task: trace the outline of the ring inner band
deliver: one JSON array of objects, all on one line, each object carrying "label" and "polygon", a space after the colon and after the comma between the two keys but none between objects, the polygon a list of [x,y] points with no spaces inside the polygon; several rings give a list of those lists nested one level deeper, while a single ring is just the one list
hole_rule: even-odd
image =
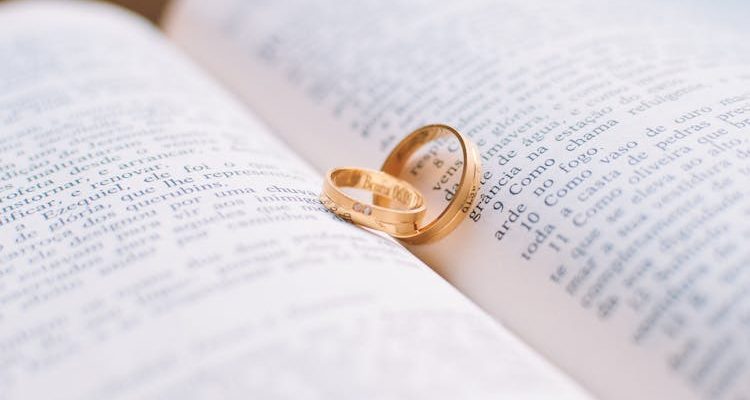
[{"label": "ring inner band", "polygon": [[[425,226],[418,228],[417,232],[406,235],[393,235],[400,239],[413,244],[425,243],[440,239],[449,233],[462,221],[475,198],[479,188],[479,181],[481,170],[481,163],[476,147],[458,131],[446,125],[428,125],[413,132],[401,141],[391,152],[382,166],[381,170],[393,176],[399,176],[405,168],[410,158],[419,148],[432,141],[445,136],[453,136],[457,138],[462,150],[463,161],[463,168],[458,188],[452,200],[439,216]],[[375,205],[388,206],[391,202],[387,197],[376,194],[372,197]]]},{"label": "ring inner band", "polygon": [[[340,217],[353,223],[385,232],[392,235],[405,235],[414,233],[425,214],[424,198],[419,191],[407,182],[389,175],[381,171],[356,168],[339,168],[329,171],[323,186],[323,191],[320,198],[325,206]],[[400,207],[383,206],[363,204],[342,191],[341,187],[348,187],[366,190],[372,193],[398,203]]]},{"label": "ring inner band", "polygon": [[407,209],[416,208],[424,203],[423,198],[414,187],[402,180],[394,178],[385,174],[375,174],[365,170],[357,169],[338,169],[333,171],[330,176],[335,186],[342,187],[348,187],[367,190],[376,195],[387,197],[390,200],[394,200]]}]

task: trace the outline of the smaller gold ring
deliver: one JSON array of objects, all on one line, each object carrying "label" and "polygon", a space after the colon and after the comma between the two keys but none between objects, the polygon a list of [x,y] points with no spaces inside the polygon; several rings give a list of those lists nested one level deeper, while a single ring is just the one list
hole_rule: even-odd
[{"label": "smaller gold ring", "polygon": [[[437,124],[425,126],[414,131],[397,144],[388,156],[380,169],[393,176],[401,175],[412,155],[424,145],[434,140],[448,136],[453,136],[458,140],[461,150],[463,159],[461,177],[452,200],[436,219],[408,234],[398,234],[394,236],[408,243],[419,244],[431,242],[442,238],[456,228],[465,217],[476,197],[480,184],[481,162],[477,148],[470,140],[455,129],[446,125]],[[376,193],[373,197],[374,205],[387,206],[391,203],[388,198],[380,196]]]},{"label": "smaller gold ring", "polygon": [[[359,168],[346,167],[332,169],[327,173],[320,199],[324,206],[343,219],[356,224],[385,232],[391,235],[407,235],[415,232],[425,213],[424,199],[421,193],[409,183],[381,171]],[[403,209],[361,203],[343,192],[339,187],[347,187],[363,189],[403,205]]]}]

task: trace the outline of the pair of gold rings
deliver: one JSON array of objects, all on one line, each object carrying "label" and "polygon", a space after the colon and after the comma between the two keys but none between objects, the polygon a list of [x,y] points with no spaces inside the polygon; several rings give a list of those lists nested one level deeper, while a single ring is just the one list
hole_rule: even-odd
[{"label": "pair of gold rings", "polygon": [[[383,164],[380,171],[353,167],[335,168],[329,171],[326,177],[320,199],[327,208],[343,219],[362,226],[386,232],[392,236],[411,244],[423,244],[442,238],[456,228],[466,215],[478,192],[481,170],[481,164],[477,149],[473,143],[452,127],[445,125],[429,125],[418,129],[402,140],[390,153]],[[422,224],[426,209],[424,198],[420,191],[407,182],[397,177],[402,173],[412,155],[425,144],[447,136],[453,136],[458,139],[464,161],[459,183],[454,195],[447,207],[432,221],[426,224]],[[373,193],[373,204],[368,204],[360,202],[341,191],[345,187],[362,189]],[[400,208],[393,206],[394,201]]]}]

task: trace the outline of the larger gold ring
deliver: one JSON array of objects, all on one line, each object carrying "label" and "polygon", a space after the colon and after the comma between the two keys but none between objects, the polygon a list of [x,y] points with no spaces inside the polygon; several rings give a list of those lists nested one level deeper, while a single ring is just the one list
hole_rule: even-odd
[{"label": "larger gold ring", "polygon": [[[380,171],[367,169],[350,168],[335,168],[329,171],[324,182],[320,200],[326,207],[340,217],[353,223],[385,232],[391,235],[408,235],[415,232],[425,213],[424,199],[421,193],[409,183]],[[364,204],[351,197],[342,191],[339,187],[347,187],[363,189],[403,205],[403,209],[374,205]]]},{"label": "larger gold ring", "polygon": [[[421,244],[437,240],[442,238],[456,228],[466,215],[476,197],[480,185],[481,164],[477,148],[472,142],[450,126],[437,124],[424,126],[411,133],[398,144],[390,153],[383,164],[381,170],[393,176],[399,176],[402,172],[411,156],[422,146],[438,138],[452,135],[457,138],[461,147],[463,159],[463,166],[460,181],[454,197],[437,218],[414,232],[403,234],[394,234],[393,236],[411,244]],[[375,205],[386,206],[390,204],[390,200],[375,193],[373,200]]]}]

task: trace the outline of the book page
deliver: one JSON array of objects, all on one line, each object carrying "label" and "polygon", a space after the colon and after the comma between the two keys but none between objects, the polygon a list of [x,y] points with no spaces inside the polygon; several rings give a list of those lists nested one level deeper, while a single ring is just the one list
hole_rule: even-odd
[{"label": "book page", "polygon": [[[457,231],[439,243],[409,248],[437,271],[544,355],[604,399],[673,398],[747,399],[750,392],[750,254],[746,245],[750,234],[750,143],[750,55],[746,29],[694,4],[638,2],[419,1],[305,2],[223,1],[209,5],[187,0],[176,5],[166,26],[172,37],[246,100],[298,151],[322,171],[339,164],[378,167],[399,139],[423,124],[445,122],[474,138],[482,157],[484,171],[479,199]],[[420,184],[438,210],[452,198],[460,165],[455,146],[443,141],[428,148],[402,176]]]},{"label": "book page", "polygon": [[118,399],[295,398],[326,399],[373,398],[547,398],[552,394],[571,399],[587,398],[579,388],[499,327],[494,321],[397,243],[334,218],[317,200],[322,178],[276,138],[256,118],[192,64],[152,26],[124,12],[95,3],[32,3],[0,6],[0,204],[0,399]]}]

